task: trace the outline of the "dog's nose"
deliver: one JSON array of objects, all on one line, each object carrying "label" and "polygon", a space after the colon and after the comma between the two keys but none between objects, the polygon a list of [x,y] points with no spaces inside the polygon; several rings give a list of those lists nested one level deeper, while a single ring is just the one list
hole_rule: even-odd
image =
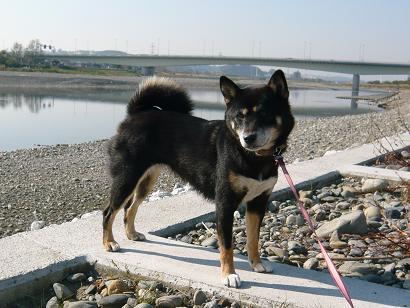
[{"label": "dog's nose", "polygon": [[256,142],[257,135],[255,134],[250,134],[245,136],[244,137],[244,141],[248,144],[252,144],[255,140]]}]

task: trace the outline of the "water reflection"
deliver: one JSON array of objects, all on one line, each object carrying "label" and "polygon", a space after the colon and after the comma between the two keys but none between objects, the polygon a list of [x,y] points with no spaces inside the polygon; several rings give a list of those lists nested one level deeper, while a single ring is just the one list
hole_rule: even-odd
[{"label": "water reflection", "polygon": [[[36,144],[76,143],[105,138],[113,135],[119,122],[124,118],[126,110],[126,104],[134,91],[101,91],[52,89],[48,90],[24,89],[0,89],[0,150],[7,150],[31,147]],[[313,117],[364,113],[378,110],[375,106],[359,104],[357,109],[351,109],[347,101],[335,99],[339,95],[345,95],[341,91],[321,90],[293,90],[289,93],[293,112],[299,119]],[[195,104],[194,115],[211,120],[224,118],[225,104],[222,96],[219,91],[196,90],[190,92]]]}]

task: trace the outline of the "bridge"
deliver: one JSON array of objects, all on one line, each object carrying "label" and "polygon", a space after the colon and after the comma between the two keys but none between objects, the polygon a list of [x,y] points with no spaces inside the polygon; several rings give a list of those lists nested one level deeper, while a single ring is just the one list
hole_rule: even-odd
[{"label": "bridge", "polygon": [[194,56],[172,55],[137,55],[115,56],[72,55],[45,54],[41,56],[51,60],[68,61],[82,63],[111,64],[143,67],[144,73],[152,75],[156,67],[165,66],[215,65],[241,64],[271,66],[321,71],[349,74],[353,75],[352,86],[352,96],[357,96],[359,92],[360,75],[410,75],[410,64],[400,63],[367,62],[327,60],[284,58],[239,57],[223,56]]}]

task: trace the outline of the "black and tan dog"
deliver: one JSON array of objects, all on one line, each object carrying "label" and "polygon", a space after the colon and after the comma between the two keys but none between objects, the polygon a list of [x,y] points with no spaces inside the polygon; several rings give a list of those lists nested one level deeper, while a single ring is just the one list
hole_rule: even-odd
[{"label": "black and tan dog", "polygon": [[162,78],[151,78],[141,84],[139,89],[129,103],[126,118],[120,125],[116,134],[109,143],[110,172],[112,177],[112,183],[109,203],[103,213],[103,243],[107,251],[118,251],[120,247],[113,237],[112,228],[113,220],[120,209],[124,207],[124,219],[126,235],[131,240],[144,240],[145,236],[135,230],[134,222],[138,207],[143,200],[150,192],[158,176],[162,166],[167,165],[205,197],[215,202],[222,274],[222,280],[225,285],[231,287],[240,287],[240,279],[234,270],[232,240],[233,215],[240,203],[246,203],[247,248],[250,265],[256,272],[272,272],[271,265],[266,261],[262,262],[259,255],[259,230],[269,196],[277,180],[277,167],[273,162],[272,153],[275,148],[285,148],[287,139],[294,125],[294,119],[291,113],[288,98],[289,94],[285,77],[282,71],[277,70],[265,86],[241,88],[225,76],[220,77],[220,87],[226,103],[225,120],[209,121],[189,115],[193,107],[190,99],[183,89],[170,80]]}]

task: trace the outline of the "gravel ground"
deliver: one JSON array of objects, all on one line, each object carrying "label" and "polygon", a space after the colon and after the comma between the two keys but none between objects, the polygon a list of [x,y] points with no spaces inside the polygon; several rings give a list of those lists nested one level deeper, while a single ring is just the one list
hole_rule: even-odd
[{"label": "gravel ground", "polygon": [[160,307],[198,307],[213,308],[232,307],[230,308],[250,307],[249,305],[245,305],[214,294],[208,294],[201,290],[185,287],[181,287],[172,284],[154,280],[150,278],[132,275],[128,273],[112,274],[100,274],[93,270],[86,272],[79,272],[70,274],[62,281],[56,282],[43,290],[42,294],[21,294],[21,298],[5,308],[39,307],[56,308],[62,307],[73,308],[85,307],[89,308],[96,307],[149,308]]},{"label": "gravel ground", "polygon": [[[0,237],[8,236],[12,234],[30,229],[31,223],[35,220],[42,220],[47,225],[69,221],[87,212],[103,208],[106,201],[109,188],[109,181],[106,170],[105,141],[97,141],[87,143],[72,145],[43,146],[38,148],[5,152],[0,152]],[[287,161],[304,160],[322,156],[328,150],[341,150],[353,146],[373,141],[384,136],[389,136],[405,130],[403,122],[410,126],[409,97],[409,92],[403,92],[400,104],[402,107],[378,113],[351,116],[320,118],[298,121],[289,141],[289,149],[285,156]],[[154,190],[172,191],[175,184],[182,181],[171,172],[166,170],[161,176]]]},{"label": "gravel ground", "polygon": [[[324,240],[323,244],[327,249],[342,275],[401,288],[410,289],[410,200],[403,187],[390,186],[386,180],[367,179],[360,182],[352,178],[345,178],[341,182],[313,191],[301,191],[300,195],[316,225],[316,233]],[[260,236],[261,256],[273,262],[286,263],[297,266],[322,271],[328,269],[318,246],[293,199],[285,202],[272,201],[268,206],[268,211],[262,223]],[[204,224],[199,223],[194,230],[174,236],[176,240],[208,247],[217,248],[216,229],[215,223],[208,222]],[[234,253],[247,255],[246,243],[245,210],[241,208],[234,215]]]}]

